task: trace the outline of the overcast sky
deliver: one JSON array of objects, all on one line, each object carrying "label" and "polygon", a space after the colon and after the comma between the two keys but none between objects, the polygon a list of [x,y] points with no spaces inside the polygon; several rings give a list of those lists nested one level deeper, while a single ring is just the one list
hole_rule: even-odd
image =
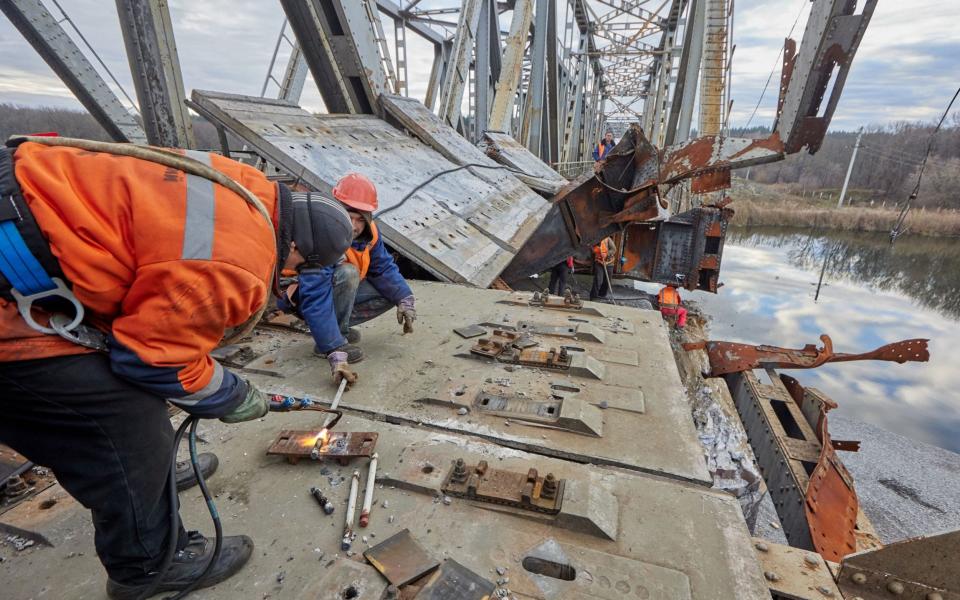
[{"label": "overcast sky", "polygon": [[[960,82],[960,34],[956,33],[960,0],[881,0],[857,56],[833,122],[833,129],[854,129],[863,124],[883,124],[900,120],[934,120],[941,113]],[[259,95],[283,17],[279,4],[271,0],[170,0],[171,10],[186,89],[196,88]],[[803,13],[793,37],[801,40],[810,0],[737,0],[736,5],[733,87],[734,105],[733,126],[744,125],[752,113],[786,36],[798,14]],[[81,108],[77,101],[7,20],[0,16],[0,101],[24,105]],[[59,0],[63,6],[128,92],[134,95],[113,1],[104,0]],[[408,34],[411,94],[422,99],[433,55],[429,46],[412,34]],[[753,124],[770,124],[775,106],[780,64]],[[314,85],[309,81],[302,98],[304,108],[322,110],[322,103]],[[420,6],[457,4],[455,0],[425,0]],[[286,55],[283,51],[276,72],[281,73]],[[48,7],[55,8],[52,0],[43,0]]]}]

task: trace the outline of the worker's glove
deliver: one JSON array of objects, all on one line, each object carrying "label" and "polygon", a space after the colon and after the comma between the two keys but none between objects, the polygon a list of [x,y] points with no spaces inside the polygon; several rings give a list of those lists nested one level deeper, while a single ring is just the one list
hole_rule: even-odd
[{"label": "worker's glove", "polygon": [[413,323],[416,319],[415,302],[415,298],[412,294],[401,300],[397,307],[397,318],[398,324],[402,325],[404,334],[413,333]]},{"label": "worker's glove", "polygon": [[342,351],[334,351],[329,354],[327,358],[330,365],[333,378],[335,385],[339,386],[342,380],[347,380],[347,390],[358,380],[358,374],[351,370],[348,365],[347,358],[347,353]]},{"label": "worker's glove", "polygon": [[240,405],[230,413],[220,418],[221,421],[227,423],[237,423],[256,419],[264,416],[268,412],[269,404],[269,396],[248,382],[246,395]]}]

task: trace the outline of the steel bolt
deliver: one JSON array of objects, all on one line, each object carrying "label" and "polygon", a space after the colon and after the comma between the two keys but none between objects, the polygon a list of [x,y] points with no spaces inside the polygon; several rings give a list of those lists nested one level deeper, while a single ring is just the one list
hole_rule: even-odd
[{"label": "steel bolt", "polygon": [[818,566],[819,562],[816,554],[811,553],[807,553],[804,558],[805,563],[809,566],[815,567]]},{"label": "steel bolt", "polygon": [[762,542],[756,542],[755,545],[756,550],[763,552],[768,552],[769,548],[766,543]]},{"label": "steel bolt", "polygon": [[543,498],[552,499],[555,497],[557,490],[557,482],[554,475],[552,473],[548,473],[545,478],[543,484],[541,494]]},{"label": "steel bolt", "polygon": [[887,585],[887,589],[891,594],[895,595],[899,595],[903,594],[904,590],[904,586],[901,582],[893,580],[895,581],[890,581]]},{"label": "steel bolt", "polygon": [[830,597],[834,595],[832,590],[831,590],[825,586],[818,586],[816,590],[825,596]]},{"label": "steel bolt", "polygon": [[780,580],[780,576],[774,572],[770,571],[766,571],[765,570],[764,575],[766,579],[772,582],[775,582]]},{"label": "steel bolt", "polygon": [[455,462],[454,469],[452,479],[455,483],[463,483],[467,478],[467,474],[464,461],[461,457]]},{"label": "steel bolt", "polygon": [[855,584],[862,585],[866,583],[867,579],[866,575],[863,573],[854,573],[851,578]]},{"label": "steel bolt", "polygon": [[396,585],[390,585],[386,591],[386,600],[395,600],[399,598],[399,591]]}]

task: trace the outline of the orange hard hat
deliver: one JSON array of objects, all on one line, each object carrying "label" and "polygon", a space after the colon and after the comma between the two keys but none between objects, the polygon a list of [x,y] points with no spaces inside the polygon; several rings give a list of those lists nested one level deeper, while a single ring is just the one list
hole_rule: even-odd
[{"label": "orange hard hat", "polygon": [[375,185],[370,179],[360,173],[349,173],[338,181],[332,192],[334,197],[348,207],[361,212],[373,212],[378,208],[377,191]]}]

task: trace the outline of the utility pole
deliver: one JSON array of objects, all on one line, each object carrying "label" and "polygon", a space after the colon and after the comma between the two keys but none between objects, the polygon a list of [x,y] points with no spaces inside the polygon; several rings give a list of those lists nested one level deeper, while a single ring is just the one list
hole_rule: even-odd
[{"label": "utility pole", "polygon": [[852,171],[861,143],[863,132],[863,128],[861,127],[858,133],[849,164],[845,179],[838,202],[837,208],[841,208],[846,195]]}]

